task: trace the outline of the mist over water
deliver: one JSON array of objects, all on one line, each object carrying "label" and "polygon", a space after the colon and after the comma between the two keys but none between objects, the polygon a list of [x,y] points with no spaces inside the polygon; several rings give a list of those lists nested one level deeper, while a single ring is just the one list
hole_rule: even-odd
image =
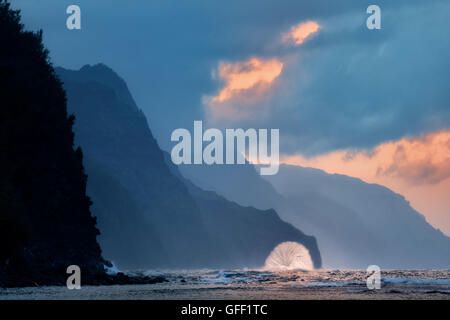
[{"label": "mist over water", "polygon": [[293,270],[297,269],[308,270],[312,270],[314,269],[312,260],[308,249],[307,249],[302,245],[296,242],[283,242],[273,249],[272,251],[266,259],[264,269],[267,270]]}]

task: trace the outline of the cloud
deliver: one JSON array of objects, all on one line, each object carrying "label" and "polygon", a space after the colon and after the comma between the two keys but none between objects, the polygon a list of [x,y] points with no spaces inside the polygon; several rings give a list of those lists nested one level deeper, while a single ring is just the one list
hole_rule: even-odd
[{"label": "cloud", "polygon": [[282,42],[287,43],[291,43],[296,46],[300,45],[310,36],[318,31],[320,26],[317,22],[313,21],[306,21],[308,22],[303,22],[296,25],[291,28],[289,32],[282,35]]},{"label": "cloud", "polygon": [[213,118],[221,118],[227,120],[236,120],[249,117],[256,111],[258,103],[262,104],[262,100],[267,96],[283,69],[284,63],[276,58],[268,59],[264,59],[253,57],[246,61],[233,63],[225,62],[221,62],[216,73],[218,78],[225,84],[216,96],[210,96],[204,97],[204,102]]},{"label": "cloud", "polygon": [[383,175],[403,179],[412,184],[436,184],[450,177],[450,132],[447,131],[428,135],[416,140],[407,139],[403,139],[391,145],[392,151],[391,150],[392,163],[388,166],[384,168],[379,167],[378,175]]},{"label": "cloud", "polygon": [[[61,24],[60,12],[65,13],[67,2],[58,0],[40,1],[11,1],[14,8],[23,9],[25,28],[33,30],[44,29],[44,42],[49,49],[53,64],[77,69],[86,64],[105,63],[125,78],[138,105],[148,116],[152,130],[163,148],[169,149],[172,145],[170,136],[173,129],[192,125],[192,121],[205,117],[205,105],[201,103],[204,95],[215,95],[218,83],[211,78],[211,70],[216,69],[218,61],[244,61],[251,57],[279,57],[286,64],[285,54],[301,48],[298,68],[292,64],[285,66],[275,88],[269,96],[273,105],[264,100],[263,110],[273,110],[275,114],[266,114],[267,123],[249,124],[281,129],[280,144],[289,139],[290,152],[304,152],[309,148],[310,154],[350,147],[365,148],[408,134],[414,134],[442,128],[450,123],[448,76],[450,72],[450,39],[445,32],[448,22],[449,2],[440,0],[410,0],[384,1],[380,5],[382,9],[382,29],[375,31],[365,28],[367,14],[360,0],[337,1],[279,0],[181,1],[177,0],[155,1],[134,1],[132,6],[108,6],[109,0],[83,1],[82,11],[92,17],[82,32],[70,33]],[[280,36],[299,21],[320,20],[321,29],[314,36],[314,41],[306,41],[299,47],[280,46]],[[373,118],[369,126],[360,125]],[[283,87],[284,83],[290,86],[289,91]]]},{"label": "cloud", "polygon": [[450,235],[450,199],[448,195],[450,184],[450,130],[442,130],[414,138],[404,138],[394,141],[383,143],[371,149],[357,151],[348,149],[335,151],[309,158],[303,156],[299,154],[291,156],[281,156],[281,163],[317,168],[332,174],[343,174],[359,178],[366,182],[381,184],[403,195],[420,212],[424,214],[429,222]]},{"label": "cloud", "polygon": [[[245,61],[241,61],[233,63],[229,62],[220,62],[217,71],[213,72],[213,78],[219,78],[224,84],[216,96],[203,96],[203,102],[207,107],[210,117],[214,119],[231,120],[233,121],[246,119],[262,111],[263,107],[267,107],[267,98],[270,97],[270,92],[274,85],[276,80],[281,74],[286,64],[281,58],[277,57],[264,59],[253,57]],[[309,21],[292,26],[288,33],[282,35],[282,42],[292,43],[296,46],[300,45],[310,36],[319,30],[319,24],[313,21]]]},{"label": "cloud", "polygon": [[280,162],[319,168],[331,173],[339,173],[357,177],[367,181],[374,182],[382,181],[386,185],[386,180],[390,179],[394,180],[398,179],[410,185],[429,185],[436,184],[450,177],[450,129],[432,133],[416,138],[405,138],[395,141],[383,143],[371,149],[362,151],[348,150],[340,150],[309,158],[303,157],[302,155],[284,156]]},{"label": "cloud", "polygon": [[239,95],[242,91],[250,90],[261,84],[267,84],[269,85],[280,75],[283,68],[283,63],[277,59],[264,60],[256,58],[252,58],[247,61],[235,63],[220,63],[218,70],[219,78],[225,82],[225,87],[219,92],[218,96],[212,98],[212,102],[223,102]]}]

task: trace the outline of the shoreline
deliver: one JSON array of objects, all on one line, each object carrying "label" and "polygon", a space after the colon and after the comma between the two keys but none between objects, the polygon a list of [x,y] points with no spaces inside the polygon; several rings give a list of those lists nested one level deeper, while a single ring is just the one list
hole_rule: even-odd
[{"label": "shoreline", "polygon": [[78,290],[69,290],[65,287],[42,287],[12,288],[0,289],[0,300],[450,300],[450,290],[449,286],[425,285],[387,285],[378,290],[369,290],[362,286],[324,287],[300,287],[266,288],[251,286],[213,286],[203,287],[187,285],[183,287],[162,284],[144,285],[136,285],[86,286]]},{"label": "shoreline", "polygon": [[[159,274],[147,275],[133,273],[131,277],[122,273],[108,278],[122,278],[122,283],[117,282],[106,285],[82,285],[80,290],[70,290],[65,286],[50,286],[0,289],[0,300],[28,299],[37,300],[349,300],[450,300],[450,270],[387,270],[382,272],[381,285],[380,289],[369,290],[366,283],[367,274],[365,270],[338,270],[290,271],[276,272],[245,270],[205,270],[189,271],[185,270],[167,272]],[[134,283],[124,283],[134,277]]]}]

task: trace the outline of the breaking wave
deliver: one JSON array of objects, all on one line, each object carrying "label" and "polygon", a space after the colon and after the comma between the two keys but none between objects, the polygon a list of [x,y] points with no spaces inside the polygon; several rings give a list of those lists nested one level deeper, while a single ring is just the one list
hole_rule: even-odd
[{"label": "breaking wave", "polygon": [[310,255],[309,250],[302,245],[296,242],[283,242],[273,249],[269,256],[266,259],[264,269],[267,270],[292,270],[296,269],[307,270],[312,270],[314,269],[312,260]]}]

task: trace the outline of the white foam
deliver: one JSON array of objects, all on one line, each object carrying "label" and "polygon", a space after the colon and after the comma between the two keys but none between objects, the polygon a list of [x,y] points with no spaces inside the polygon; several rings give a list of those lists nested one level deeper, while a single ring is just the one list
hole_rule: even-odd
[{"label": "white foam", "polygon": [[109,275],[117,275],[117,273],[122,272],[113,264],[115,263],[112,263],[112,267],[107,267],[109,266],[104,265],[105,272]]},{"label": "white foam", "polygon": [[283,242],[273,249],[269,256],[267,258],[265,262],[264,270],[278,271],[285,270],[294,270],[298,269],[303,270],[312,270],[314,269],[312,260],[310,255],[309,250],[302,245],[296,242]]},{"label": "white foam", "polygon": [[216,277],[206,278],[202,278],[201,280],[208,283],[223,284],[229,284],[233,282],[235,280],[231,277],[231,273],[227,272],[219,272],[219,273]]}]

